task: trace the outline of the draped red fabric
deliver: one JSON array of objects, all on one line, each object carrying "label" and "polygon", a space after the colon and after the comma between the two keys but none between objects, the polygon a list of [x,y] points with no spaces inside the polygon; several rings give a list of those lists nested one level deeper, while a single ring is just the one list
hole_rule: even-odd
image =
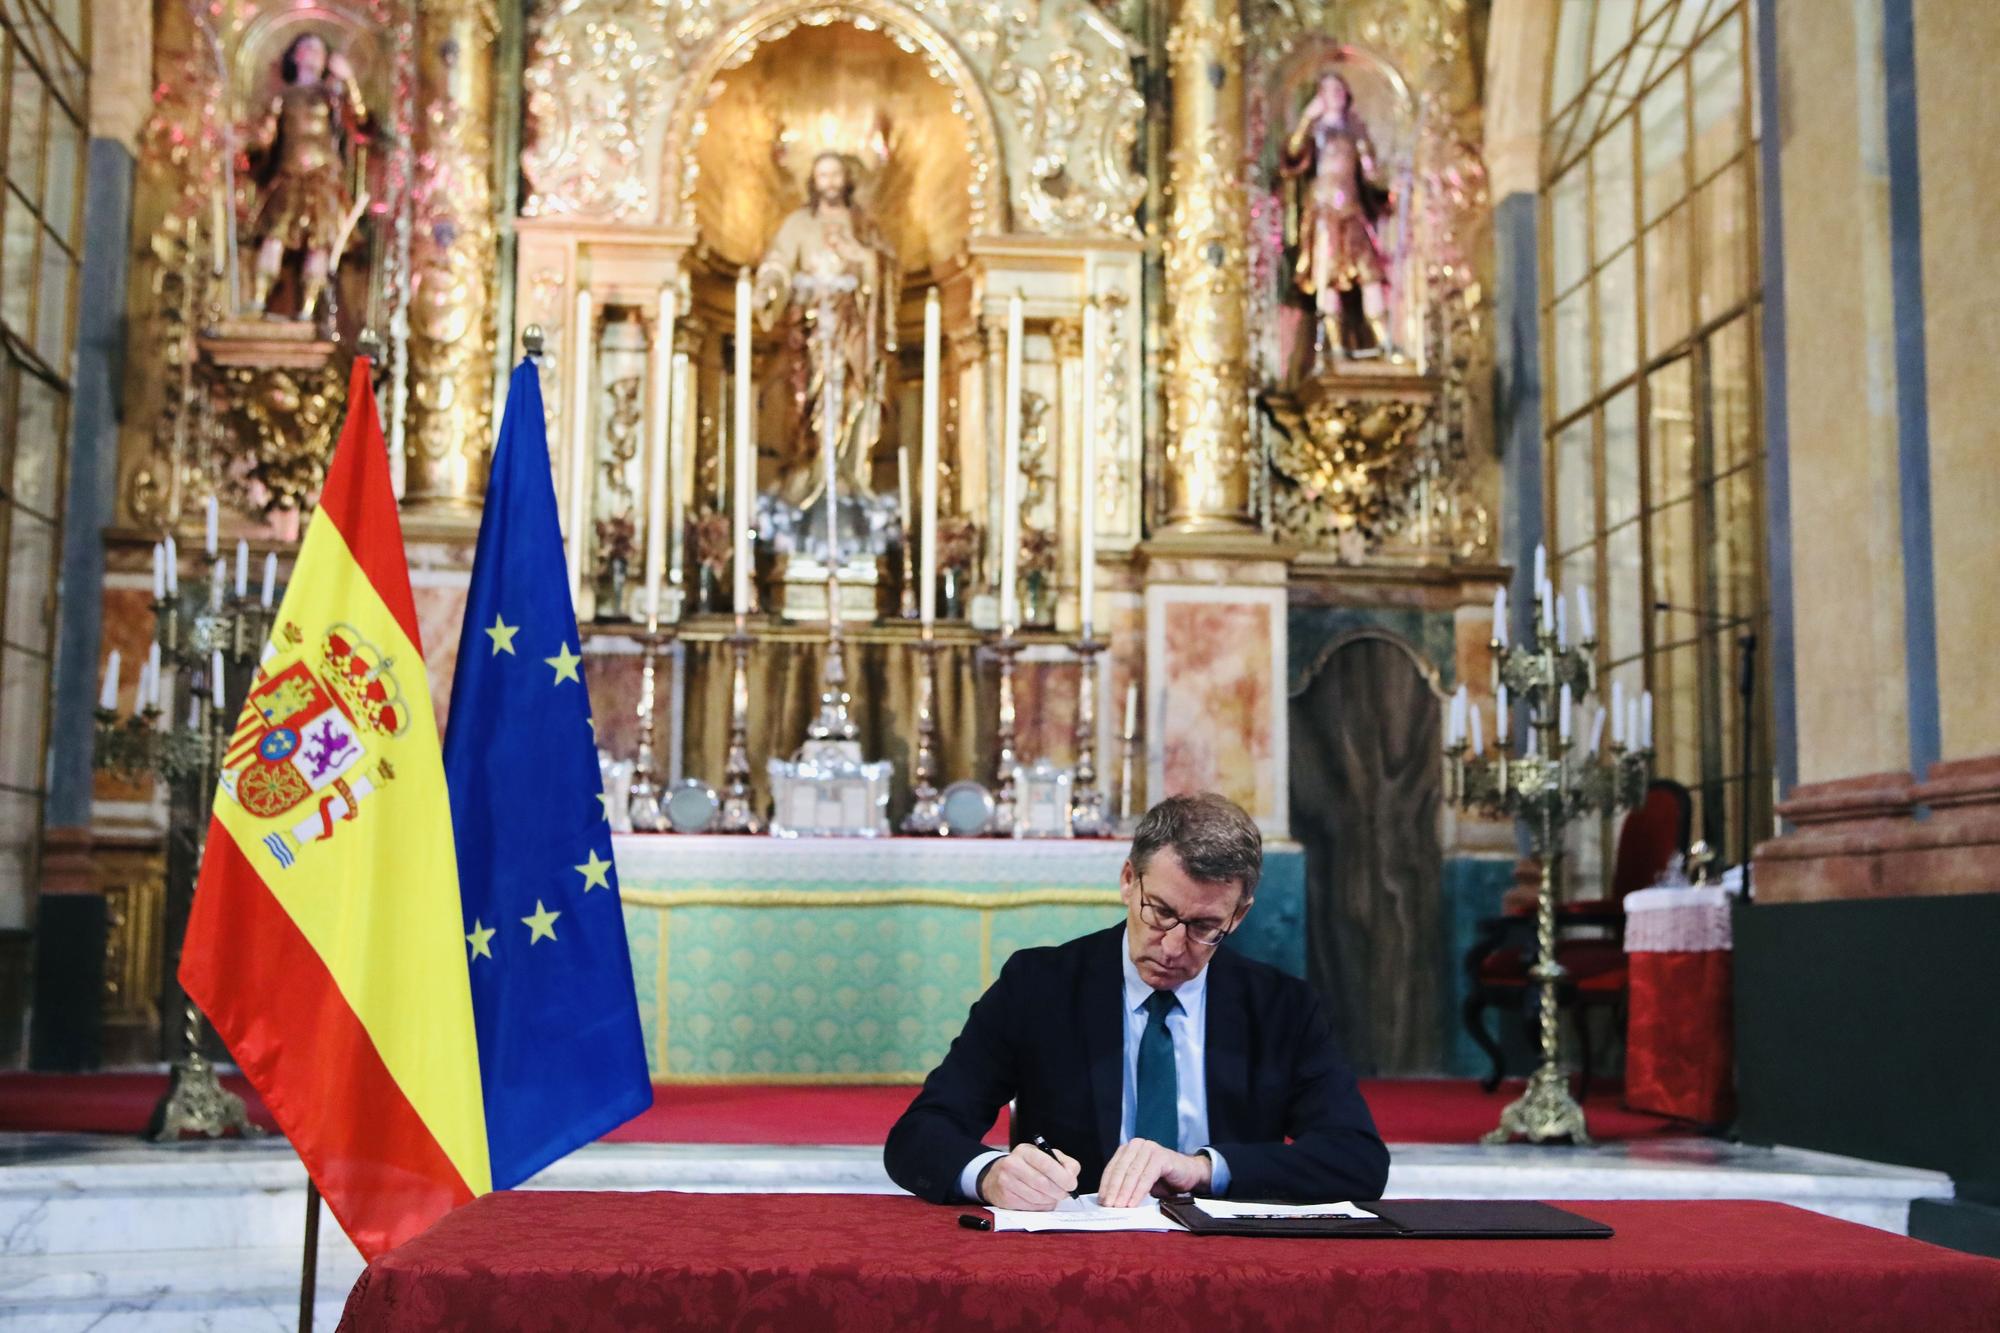
[{"label": "draped red fabric", "polygon": [[1562,1205],[1616,1228],[1612,1240],[1433,1241],[1230,1238],[1167,1234],[1040,1235],[962,1230],[955,1207],[936,1207],[905,1196],[586,1194],[496,1192],[450,1214],[422,1236],[372,1263],[350,1294],[343,1330],[568,1330],[682,1328],[761,1330],[1143,1330],[1147,1333],[1217,1333],[1231,1329],[1648,1330],[1991,1330],[2000,1307],[2000,1264],[1778,1204],[1728,1201],[1624,1201]]},{"label": "draped red fabric", "polygon": [[1714,1126],[1728,1121],[1733,1113],[1732,952],[1718,950],[1699,952],[1637,952],[1628,956],[1629,980],[1625,1102],[1628,1107]]}]

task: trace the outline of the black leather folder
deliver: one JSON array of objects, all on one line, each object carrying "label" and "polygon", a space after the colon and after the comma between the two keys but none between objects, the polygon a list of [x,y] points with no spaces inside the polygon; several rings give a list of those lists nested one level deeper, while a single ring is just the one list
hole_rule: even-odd
[{"label": "black leather folder", "polygon": [[1512,1200],[1398,1200],[1360,1203],[1356,1206],[1374,1215],[1367,1219],[1279,1217],[1219,1219],[1202,1212],[1199,1199],[1169,1199],[1162,1203],[1162,1210],[1195,1234],[1276,1237],[1428,1239],[1606,1239],[1614,1235],[1612,1227],[1543,1202]]}]

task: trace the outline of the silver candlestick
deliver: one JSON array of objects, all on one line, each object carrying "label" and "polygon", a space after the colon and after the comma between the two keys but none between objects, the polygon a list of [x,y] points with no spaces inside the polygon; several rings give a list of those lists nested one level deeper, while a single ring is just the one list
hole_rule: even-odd
[{"label": "silver candlestick", "polygon": [[932,624],[922,625],[918,648],[921,655],[917,712],[917,747],[913,770],[913,806],[900,825],[903,832],[920,835],[937,834],[943,829],[941,796],[936,784],[936,658],[938,649]]},{"label": "silver candlestick", "polygon": [[727,640],[732,656],[731,719],[718,831],[731,834],[752,834],[762,832],[763,826],[752,805],[747,734],[749,704],[748,655],[752,639],[747,630],[746,616],[740,609],[734,617],[734,630]]},{"label": "silver candlestick", "polygon": [[658,778],[655,744],[657,658],[663,643],[672,644],[675,632],[670,625],[663,634],[657,614],[648,618],[647,630],[643,637],[642,678],[637,714],[640,730],[638,748],[627,796],[627,813],[634,832],[656,832],[665,827],[662,799],[663,790]]},{"label": "silver candlestick", "polygon": [[1074,730],[1075,769],[1071,790],[1071,826],[1075,837],[1108,837],[1114,831],[1106,812],[1104,794],[1098,784],[1096,708],[1098,681],[1097,657],[1107,645],[1092,636],[1086,625],[1082,636],[1075,647],[1079,660],[1079,689]]},{"label": "silver candlestick", "polygon": [[1015,773],[1018,761],[1015,748],[1017,719],[1014,684],[1015,658],[1024,646],[1014,637],[1011,626],[1003,626],[1000,637],[990,646],[999,657],[999,702],[996,734],[995,767],[996,790],[994,811],[989,831],[993,836],[1012,837],[1014,832],[1017,800]]}]

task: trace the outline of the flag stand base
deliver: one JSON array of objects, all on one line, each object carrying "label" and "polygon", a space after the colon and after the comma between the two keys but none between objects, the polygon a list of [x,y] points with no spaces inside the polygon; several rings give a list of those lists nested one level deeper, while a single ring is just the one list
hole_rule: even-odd
[{"label": "flag stand base", "polygon": [[154,1110],[147,1135],[152,1142],[175,1142],[191,1132],[214,1138],[233,1132],[244,1138],[259,1137],[265,1132],[249,1120],[243,1100],[221,1086],[214,1068],[199,1050],[202,1021],[199,1011],[190,1003],[186,1008],[186,1056],[172,1066],[168,1092]]}]

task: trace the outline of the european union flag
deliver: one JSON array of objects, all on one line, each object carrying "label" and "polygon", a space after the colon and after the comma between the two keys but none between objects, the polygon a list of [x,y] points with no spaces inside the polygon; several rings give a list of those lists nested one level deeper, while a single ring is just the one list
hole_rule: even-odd
[{"label": "european union flag", "polygon": [[552,480],[538,372],[525,360],[513,373],[491,471],[459,649],[444,751],[463,905],[493,1187],[508,1188],[650,1106],[651,1094],[590,711]]}]

